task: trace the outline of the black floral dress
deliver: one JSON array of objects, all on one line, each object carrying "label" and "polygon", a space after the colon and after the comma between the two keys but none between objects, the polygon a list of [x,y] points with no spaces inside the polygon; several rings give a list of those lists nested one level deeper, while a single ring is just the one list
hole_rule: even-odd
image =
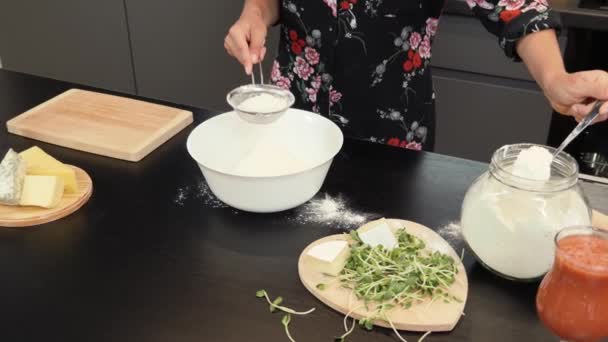
[{"label": "black floral dress", "polygon": [[[434,144],[435,100],[430,69],[431,49],[445,0],[281,0],[281,40],[277,59],[274,63],[271,76],[273,83],[292,91],[296,97],[296,107],[325,115],[339,125],[347,136],[417,150],[432,150]],[[500,45],[509,57],[516,59],[515,42],[526,34],[549,28],[559,28],[559,19],[550,10],[546,0],[466,0],[469,5],[488,30],[498,36]]]}]

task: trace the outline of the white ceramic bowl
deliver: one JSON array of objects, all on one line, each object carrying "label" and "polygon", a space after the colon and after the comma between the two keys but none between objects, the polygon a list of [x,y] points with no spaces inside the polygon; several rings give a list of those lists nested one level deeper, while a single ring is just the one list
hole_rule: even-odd
[{"label": "white ceramic bowl", "polygon": [[282,211],[296,207],[310,200],[321,188],[334,157],[343,146],[343,136],[341,130],[331,121],[317,114],[294,109],[290,109],[273,124],[263,125],[252,124],[243,120],[234,112],[218,115],[204,122],[194,129],[188,138],[187,147],[190,154],[198,164],[212,192],[226,204],[245,211],[265,213]]}]

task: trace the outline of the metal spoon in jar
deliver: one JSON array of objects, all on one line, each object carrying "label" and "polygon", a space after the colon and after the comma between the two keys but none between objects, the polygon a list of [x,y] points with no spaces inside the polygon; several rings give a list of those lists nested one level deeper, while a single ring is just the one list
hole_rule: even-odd
[{"label": "metal spoon in jar", "polygon": [[564,140],[558,148],[553,155],[553,159],[554,158],[561,153],[564,149],[566,147],[583,131],[595,120],[600,113],[600,109],[606,101],[597,101],[593,107],[590,113],[582,120],[579,123],[573,130]]}]

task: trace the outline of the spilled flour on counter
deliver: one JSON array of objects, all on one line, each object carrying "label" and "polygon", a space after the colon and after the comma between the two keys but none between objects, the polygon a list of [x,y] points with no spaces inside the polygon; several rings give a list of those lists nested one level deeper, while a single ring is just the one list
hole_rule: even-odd
[{"label": "spilled flour on counter", "polygon": [[347,201],[341,196],[333,197],[328,194],[323,195],[323,196],[313,199],[300,207],[296,209],[295,221],[303,224],[314,223],[332,226],[337,229],[352,229],[357,228],[365,223],[374,215],[369,213],[363,213],[357,212],[348,207]]},{"label": "spilled flour on counter", "polygon": [[458,242],[463,240],[462,232],[461,229],[460,222],[455,221],[449,223],[444,226],[439,228],[437,232],[441,236],[449,242]]},{"label": "spilled flour on counter", "polygon": [[225,204],[214,195],[206,182],[203,180],[194,186],[187,186],[177,189],[177,193],[174,198],[173,202],[180,206],[184,206],[189,199],[201,200],[205,206],[212,208],[228,208],[228,205]]}]

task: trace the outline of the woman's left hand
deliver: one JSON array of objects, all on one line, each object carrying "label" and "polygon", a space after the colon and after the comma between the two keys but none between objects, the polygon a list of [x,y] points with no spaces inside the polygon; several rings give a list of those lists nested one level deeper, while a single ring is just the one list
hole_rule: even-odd
[{"label": "woman's left hand", "polygon": [[[553,107],[557,112],[575,117],[577,121],[582,120],[592,109],[594,100],[608,100],[608,73],[601,70],[593,70],[574,73],[561,73],[551,78],[545,82],[544,92]],[[601,113],[596,122],[602,121],[608,119],[608,102],[600,110]]]}]

